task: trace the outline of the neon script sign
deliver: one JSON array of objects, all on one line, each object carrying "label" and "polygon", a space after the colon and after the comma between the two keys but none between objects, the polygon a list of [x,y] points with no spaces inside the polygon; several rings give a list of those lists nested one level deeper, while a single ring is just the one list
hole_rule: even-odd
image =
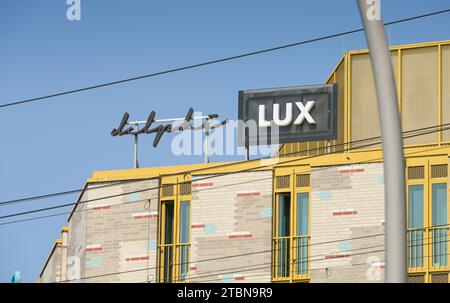
[{"label": "neon script sign", "polygon": [[[226,120],[214,125],[210,123],[212,119],[218,118],[218,114],[212,114],[205,116],[194,116],[194,108],[190,108],[184,118],[176,118],[156,120],[156,114],[153,110],[145,121],[135,121],[129,122],[129,113],[125,112],[118,127],[113,129],[111,132],[112,137],[127,135],[137,136],[143,134],[149,134],[156,133],[152,146],[157,147],[162,137],[166,133],[189,130],[204,130],[209,131],[209,130],[226,124],[228,121]],[[198,119],[205,120],[207,121],[198,126],[194,127],[191,124],[192,121]],[[174,126],[174,123],[162,124],[159,123],[168,122],[175,122],[180,121],[182,122]],[[141,128],[137,125],[145,125]],[[134,124],[134,127],[129,126]],[[156,126],[153,124],[159,124]]]}]

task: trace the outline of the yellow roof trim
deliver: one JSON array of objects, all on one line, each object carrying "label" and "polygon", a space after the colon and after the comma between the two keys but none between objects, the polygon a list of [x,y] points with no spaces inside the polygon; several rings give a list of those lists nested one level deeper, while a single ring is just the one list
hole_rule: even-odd
[{"label": "yellow roof trim", "polygon": [[68,226],[64,226],[61,228],[61,232],[68,232],[69,231],[69,227]]},{"label": "yellow roof trim", "polygon": [[[391,51],[400,50],[411,49],[415,48],[428,47],[442,45],[448,45],[450,44],[450,40],[442,40],[440,41],[434,41],[418,43],[401,45],[392,46],[389,48]],[[362,54],[367,53],[370,51],[367,49],[363,49],[359,50],[356,50],[348,51],[348,54],[352,55],[357,54]]]},{"label": "yellow roof trim", "polygon": [[251,160],[246,162],[241,161],[227,162],[220,162],[204,164],[195,164],[172,166],[165,166],[144,168],[103,171],[95,171],[92,176],[86,183],[89,183],[119,181],[145,179],[152,179],[167,175],[175,175],[188,173],[192,175],[214,174],[221,173],[234,172],[237,170],[254,169],[263,170],[272,169],[271,165],[262,165],[261,161],[264,163],[264,160]]}]

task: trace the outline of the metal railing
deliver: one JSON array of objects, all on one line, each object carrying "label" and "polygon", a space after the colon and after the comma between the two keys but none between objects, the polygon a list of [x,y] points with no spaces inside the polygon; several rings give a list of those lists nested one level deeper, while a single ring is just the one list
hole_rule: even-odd
[{"label": "metal railing", "polygon": [[164,283],[183,282],[187,282],[189,279],[190,246],[190,243],[182,243],[178,244],[163,244],[158,246],[158,250],[159,262],[160,265],[159,270],[159,281]]},{"label": "metal railing", "polygon": [[307,278],[309,274],[309,246],[310,236],[286,236],[284,237],[278,237],[273,240],[273,279],[276,280],[298,279]]},{"label": "metal railing", "polygon": [[449,236],[450,227],[445,226],[443,227],[417,228],[407,230],[407,242],[408,264],[408,268],[410,272],[418,272],[430,270],[436,271],[449,269],[448,259]]}]

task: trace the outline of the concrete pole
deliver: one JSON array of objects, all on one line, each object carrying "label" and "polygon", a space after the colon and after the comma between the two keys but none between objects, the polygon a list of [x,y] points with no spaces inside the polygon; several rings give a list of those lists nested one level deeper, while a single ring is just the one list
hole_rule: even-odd
[{"label": "concrete pole", "polygon": [[370,54],[376,87],[384,160],[385,204],[385,283],[407,283],[406,210],[405,162],[403,154],[403,145],[401,123],[398,107],[397,93],[389,49],[387,43],[381,13],[381,0],[358,0],[359,9],[364,26]]}]

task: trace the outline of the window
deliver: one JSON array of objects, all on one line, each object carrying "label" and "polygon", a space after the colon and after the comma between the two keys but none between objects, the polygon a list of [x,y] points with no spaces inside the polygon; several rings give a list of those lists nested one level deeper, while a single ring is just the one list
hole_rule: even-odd
[{"label": "window", "polygon": [[179,236],[180,234],[179,245],[179,257],[178,255],[179,263],[178,261],[179,267],[179,280],[184,281],[188,280],[189,266],[189,258],[190,236],[190,201],[182,201],[180,208],[180,229]]},{"label": "window", "polygon": [[424,190],[423,185],[410,185],[408,191],[409,200],[409,204],[408,237],[409,261],[409,267],[415,268],[419,267],[423,267],[423,256],[424,242],[423,244],[424,236]]},{"label": "window", "polygon": [[308,257],[309,222],[309,193],[297,193],[297,231],[295,239],[296,240],[294,246],[297,251],[296,258],[297,256],[297,266],[296,270],[297,274],[302,275],[306,275],[308,272]]},{"label": "window", "polygon": [[275,243],[275,246],[277,258],[276,277],[289,277],[290,269],[290,257],[289,253],[290,247],[290,205],[291,203],[290,198],[290,194],[278,194],[278,224]]},{"label": "window", "polygon": [[431,231],[432,243],[432,250],[433,262],[432,266],[444,266],[448,265],[448,257],[447,248],[448,242],[447,235],[448,231],[447,222],[447,183],[436,183],[432,185],[432,227]]},{"label": "window", "polygon": [[165,185],[161,188],[171,188],[171,190],[161,190],[161,199],[160,210],[161,214],[159,226],[158,259],[158,266],[159,272],[158,277],[158,281],[167,283],[176,282],[186,282],[189,280],[190,256],[190,231],[191,221],[190,217],[191,213],[191,196],[190,183],[185,182],[176,187],[174,184]]},{"label": "window", "polygon": [[310,193],[310,174],[302,174],[300,175],[290,175],[278,176],[275,185],[274,214],[273,259],[273,280],[289,282],[298,281],[305,281],[309,280],[309,218],[310,204],[309,206]]},{"label": "window", "polygon": [[407,218],[408,222],[407,231],[407,240],[408,268],[410,280],[415,281],[429,282],[448,281],[449,272],[448,251],[450,226],[448,226],[449,220],[448,195],[448,156],[436,156],[425,159],[416,158],[408,159],[407,178],[407,205],[408,209]]}]

